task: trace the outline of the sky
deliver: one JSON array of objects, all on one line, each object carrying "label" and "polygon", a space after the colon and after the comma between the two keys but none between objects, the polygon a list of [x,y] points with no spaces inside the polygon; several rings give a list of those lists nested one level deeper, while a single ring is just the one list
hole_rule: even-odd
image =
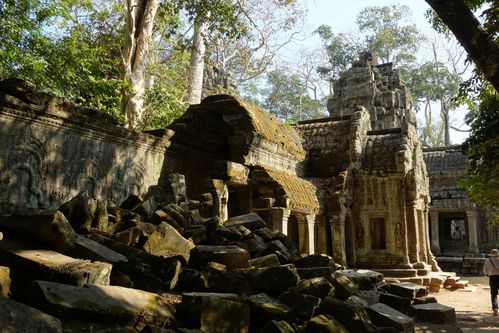
[{"label": "sky", "polygon": [[[332,27],[333,32],[352,32],[356,31],[356,16],[362,9],[368,6],[381,6],[397,4],[405,5],[409,7],[411,11],[411,21],[414,22],[423,34],[432,36],[436,34],[423,14],[431,7],[423,0],[401,0],[397,1],[379,0],[304,0],[308,11],[306,29],[308,33],[306,39],[293,47],[300,48],[305,48],[309,45],[320,45],[319,38],[312,33],[319,25],[326,24]],[[463,107],[451,113],[451,123],[456,127],[463,129],[469,128],[464,123],[464,118],[466,111]],[[455,144],[461,143],[468,136],[467,133],[458,132],[451,129],[451,142]],[[421,114],[417,114],[418,119],[423,117]],[[420,53],[420,57],[424,57],[424,53]]]}]

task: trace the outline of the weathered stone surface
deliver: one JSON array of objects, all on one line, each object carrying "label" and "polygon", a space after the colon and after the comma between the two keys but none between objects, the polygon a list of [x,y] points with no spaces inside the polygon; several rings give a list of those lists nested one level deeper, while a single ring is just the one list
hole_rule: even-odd
[{"label": "weathered stone surface", "polygon": [[326,278],[322,277],[307,279],[300,280],[296,287],[289,288],[289,291],[292,292],[301,293],[323,298],[328,295],[333,296],[335,291],[333,286]]},{"label": "weathered stone surface", "polygon": [[294,333],[296,332],[290,324],[284,321],[280,321],[270,320],[264,327],[257,332],[260,333]]},{"label": "weathered stone surface", "polygon": [[242,215],[229,218],[229,219],[224,222],[224,225],[228,227],[231,226],[241,225],[251,230],[254,230],[266,227],[265,223],[258,214],[252,213],[250,214]]},{"label": "weathered stone surface", "polygon": [[259,257],[249,260],[249,263],[251,267],[261,268],[266,267],[276,267],[281,265],[276,254],[270,254],[265,256]]},{"label": "weathered stone surface", "polygon": [[318,306],[321,300],[317,297],[310,295],[291,292],[285,292],[276,299],[282,303],[286,305],[292,309],[296,315],[300,320],[309,320],[313,315],[315,310]]},{"label": "weathered stone surface", "polygon": [[25,236],[29,236],[35,241],[45,245],[56,251],[63,252],[70,250],[74,247],[76,240],[76,234],[71,226],[62,212],[58,211],[27,211],[15,213],[9,216],[0,216],[0,228],[4,230],[6,234],[10,232]]},{"label": "weathered stone surface", "polygon": [[248,297],[248,302],[250,306],[251,312],[252,321],[254,320],[263,323],[270,320],[293,322],[295,319],[295,315],[292,309],[275,299],[263,293],[261,293]]},{"label": "weathered stone surface", "polygon": [[358,286],[346,276],[335,272],[332,276],[331,280],[330,280],[335,288],[335,297],[336,297],[342,300],[346,300],[351,296],[355,294],[358,289]]},{"label": "weathered stone surface", "polygon": [[257,235],[252,234],[252,237],[242,240],[236,243],[236,244],[242,248],[246,249],[250,254],[252,258],[255,258],[260,257],[265,250],[267,246],[267,242],[265,242],[262,238]]},{"label": "weathered stone surface", "polygon": [[416,316],[416,320],[425,322],[429,322],[437,324],[451,325],[456,323],[456,316],[455,309],[451,307],[442,304],[436,303],[429,303],[425,304],[412,305]]},{"label": "weathered stone surface", "polygon": [[43,249],[33,249],[25,244],[5,239],[0,242],[0,262],[10,267],[13,279],[25,282],[37,279],[49,280],[76,285],[81,285],[89,283],[109,285],[112,264],[100,262],[90,262],[89,260],[75,259],[51,250]]},{"label": "weathered stone surface", "polygon": [[437,299],[433,296],[425,296],[423,297],[419,297],[414,299],[412,303],[414,305],[423,304],[434,303],[438,303]]},{"label": "weathered stone surface", "polygon": [[91,239],[110,248],[115,251],[127,257],[127,262],[124,264],[115,265],[113,272],[119,271],[130,277],[133,282],[134,287],[149,291],[156,292],[162,290],[170,290],[176,285],[181,269],[181,262],[182,258],[176,257],[171,257],[167,258],[153,255],[139,249],[127,246],[108,238],[96,234],[92,234]]},{"label": "weathered stone surface", "polygon": [[70,200],[64,203],[58,210],[63,213],[74,229],[78,231],[87,230],[93,226],[102,226],[101,230],[105,231],[107,226],[107,201],[102,201],[98,203],[96,200],[90,199],[87,191],[83,191]]},{"label": "weathered stone surface", "polygon": [[174,322],[173,313],[173,307],[169,300],[156,294],[134,289],[115,286],[86,285],[82,287],[68,285],[45,281],[35,281],[29,287],[27,294],[31,303],[50,313],[72,318],[90,318],[97,321],[108,321],[112,320],[124,323],[134,323],[139,327],[148,323],[168,326]]},{"label": "weathered stone surface", "polygon": [[301,279],[307,279],[319,277],[323,277],[330,278],[332,273],[333,273],[333,269],[331,267],[327,266],[325,267],[305,267],[307,268],[299,267],[298,266],[297,271]]},{"label": "weathered stone surface", "polygon": [[411,299],[390,294],[384,293],[382,294],[381,294],[379,298],[379,302],[387,305],[407,315],[411,315]]},{"label": "weathered stone surface", "polygon": [[356,283],[360,290],[371,290],[377,285],[383,282],[383,274],[374,271],[368,270],[344,270],[342,271],[338,271],[339,273],[348,277],[352,281]]},{"label": "weathered stone surface", "polygon": [[363,321],[370,322],[369,316],[367,315],[366,311],[362,306],[342,301],[342,300],[333,297],[327,296],[321,302],[318,308],[315,313],[315,315],[327,314],[332,316],[343,325],[347,326],[353,322],[356,319]]},{"label": "weathered stone surface", "polygon": [[332,257],[329,256],[324,254],[311,254],[306,256],[305,256],[295,261],[295,264],[297,268],[302,268],[323,267],[328,267],[335,268],[335,264]]},{"label": "weathered stone surface", "polygon": [[0,331],[3,333],[17,332],[30,333],[62,333],[63,331],[61,323],[58,319],[34,308],[7,298],[0,296]]},{"label": "weathered stone surface", "polygon": [[10,288],[11,282],[10,275],[10,271],[9,267],[1,266],[0,267],[0,295],[6,297],[8,297],[10,293]]},{"label": "weathered stone surface", "polygon": [[205,267],[208,262],[217,262],[226,265],[227,269],[231,270],[250,267],[248,262],[251,258],[249,252],[237,246],[221,246],[203,245],[199,245],[192,251],[190,264],[194,267]]},{"label": "weathered stone surface", "polygon": [[379,303],[380,294],[381,296],[382,292],[380,291],[374,291],[358,290],[356,293],[356,295],[367,301],[368,305]]},{"label": "weathered stone surface", "polygon": [[241,295],[251,295],[251,286],[249,281],[242,273],[229,271],[221,271],[213,269],[209,269],[201,273],[202,278],[204,281],[204,285],[208,291],[214,292],[225,293],[235,293]]},{"label": "weathered stone surface", "polygon": [[113,264],[121,263],[125,263],[128,261],[125,256],[97,242],[92,240],[85,236],[81,235],[77,235],[77,237],[74,249],[67,254],[80,258],[93,260],[107,262]]},{"label": "weathered stone surface", "polygon": [[157,256],[168,257],[180,256],[183,257],[186,263],[189,261],[191,248],[195,246],[186,239],[174,228],[165,222],[164,222],[157,227],[155,231],[148,236],[146,242],[141,246],[146,252]]},{"label": "weathered stone surface", "polygon": [[348,331],[342,324],[335,320],[335,318],[329,315],[325,314],[326,315],[319,315],[313,318],[307,323],[305,331],[307,333],[348,333]]},{"label": "weathered stone surface", "polygon": [[275,291],[284,291],[289,288],[294,287],[298,284],[299,277],[293,264],[289,264],[276,267],[255,268],[245,271],[245,274],[249,280],[251,285],[254,290]]},{"label": "weathered stone surface", "polygon": [[242,333],[247,333],[249,329],[249,309],[247,305],[236,302],[216,296],[216,294],[201,294],[196,293],[192,294],[184,294],[181,303],[177,306],[179,319],[183,326],[189,328],[199,328],[201,332]]},{"label": "weathered stone surface", "polygon": [[367,308],[370,317],[374,325],[378,327],[392,327],[396,329],[401,332],[413,332],[414,328],[414,324],[412,319],[404,314],[382,303],[378,303],[372,305]]},{"label": "weathered stone surface", "polygon": [[411,300],[417,297],[422,297],[427,295],[429,291],[427,287],[419,285],[414,283],[408,282],[402,282],[390,284],[390,292],[395,295],[411,299]]}]

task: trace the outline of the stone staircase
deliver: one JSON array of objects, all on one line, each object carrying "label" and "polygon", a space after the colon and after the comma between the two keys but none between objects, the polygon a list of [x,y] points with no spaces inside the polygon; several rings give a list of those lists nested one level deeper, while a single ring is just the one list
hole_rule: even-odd
[{"label": "stone staircase", "polygon": [[423,263],[418,263],[413,265],[413,269],[374,269],[372,270],[384,274],[384,281],[389,284],[408,282],[428,287],[430,292],[438,293],[442,288],[451,289],[466,289],[468,286],[468,281],[462,280],[457,276],[455,272],[433,272],[430,265]]}]

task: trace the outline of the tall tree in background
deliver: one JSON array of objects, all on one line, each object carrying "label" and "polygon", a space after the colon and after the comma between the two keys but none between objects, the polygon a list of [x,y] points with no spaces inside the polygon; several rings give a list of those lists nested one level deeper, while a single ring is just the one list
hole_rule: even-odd
[{"label": "tall tree in background", "polygon": [[126,126],[131,129],[137,129],[142,122],[143,114],[143,107],[147,64],[150,49],[155,17],[159,6],[159,0],[126,0],[125,43],[124,43],[122,59],[124,68],[123,75],[124,80],[130,85],[130,89],[124,89],[122,93],[122,111],[126,118]]},{"label": "tall tree in background", "polygon": [[357,24],[361,33],[365,34],[367,49],[375,54],[381,62],[392,62],[396,63],[398,67],[413,63],[416,59],[416,53],[419,44],[423,38],[415,24],[408,23],[411,14],[408,6],[394,5],[389,6],[377,7],[366,7],[357,16]]},{"label": "tall tree in background", "polygon": [[[497,91],[499,91],[499,69],[498,62],[499,46],[497,33],[499,24],[499,11],[496,0],[425,0],[433,9],[441,20],[450,30],[465,49],[470,57],[476,65],[478,69]],[[482,6],[488,6],[483,14],[486,22],[482,25],[472,12],[478,9]]]},{"label": "tall tree in background", "polygon": [[[499,224],[499,62],[497,56],[499,52],[499,12],[496,1],[492,0],[445,1],[425,0],[433,8],[437,15],[430,15],[436,30],[444,33],[450,30],[465,49],[477,68],[476,75],[462,85],[460,95],[468,104],[471,111],[468,116],[468,123],[471,128],[470,137],[465,143],[464,148],[469,155],[468,179],[462,182],[463,186],[467,188],[470,199],[484,207],[488,207],[494,214],[492,221]],[[485,8],[482,13],[483,23],[481,25],[474,15],[473,11],[483,10],[479,8]]]}]

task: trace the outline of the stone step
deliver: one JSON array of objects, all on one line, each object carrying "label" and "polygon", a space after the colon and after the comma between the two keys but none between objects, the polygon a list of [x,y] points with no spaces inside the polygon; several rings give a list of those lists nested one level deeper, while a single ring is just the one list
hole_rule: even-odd
[{"label": "stone step", "polygon": [[468,285],[468,281],[464,280],[461,280],[459,281],[454,284],[454,288],[459,289],[465,289]]},{"label": "stone step", "polygon": [[446,287],[454,287],[454,286],[458,281],[459,283],[460,277],[455,276],[451,277],[453,276],[449,277],[445,280],[444,285]]},{"label": "stone step", "polygon": [[417,269],[386,269],[382,268],[384,269],[371,269],[374,271],[381,273],[386,277],[393,278],[414,277],[415,277],[419,274],[417,274]]}]

